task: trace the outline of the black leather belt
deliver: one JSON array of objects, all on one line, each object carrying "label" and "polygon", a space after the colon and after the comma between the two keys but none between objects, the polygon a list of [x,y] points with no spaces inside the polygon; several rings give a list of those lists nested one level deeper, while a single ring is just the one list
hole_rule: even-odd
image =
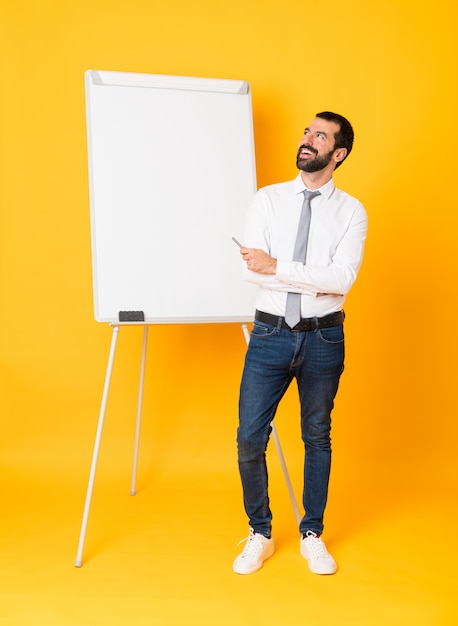
[{"label": "black leather belt", "polygon": [[256,310],[255,315],[255,319],[261,322],[276,326],[281,325],[281,327],[295,332],[305,332],[342,325],[345,317],[344,310],[321,317],[305,318],[300,321],[295,327],[291,328],[289,327],[284,318]]}]

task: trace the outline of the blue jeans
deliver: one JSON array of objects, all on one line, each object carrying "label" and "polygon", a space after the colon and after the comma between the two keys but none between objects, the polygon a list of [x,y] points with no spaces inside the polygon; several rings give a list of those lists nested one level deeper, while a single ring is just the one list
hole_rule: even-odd
[{"label": "blue jeans", "polygon": [[281,321],[275,326],[255,320],[250,339],[240,389],[239,412],[239,425],[237,433],[238,458],[245,508],[250,524],[254,531],[269,538],[271,532],[272,516],[269,504],[266,451],[271,431],[271,424],[280,401],[294,377],[297,381],[300,403],[302,439],[305,447],[303,498],[305,514],[300,523],[299,530],[304,533],[310,530],[321,536],[323,529],[323,518],[327,499],[331,460],[331,413],[344,364],[344,338],[343,325],[309,332],[294,332],[281,327]]}]

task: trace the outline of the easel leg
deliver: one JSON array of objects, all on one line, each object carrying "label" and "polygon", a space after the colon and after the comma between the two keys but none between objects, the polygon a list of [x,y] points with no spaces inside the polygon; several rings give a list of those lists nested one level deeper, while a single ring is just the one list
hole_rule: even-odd
[{"label": "easel leg", "polygon": [[[277,450],[284,475],[290,497],[298,525],[299,525],[301,520],[301,516],[298,508],[295,496],[282,450],[276,429],[274,424],[272,421],[271,425],[272,429],[272,433]],[[248,346],[250,339],[247,326],[246,324],[242,324],[242,329]]]},{"label": "easel leg", "polygon": [[84,545],[89,513],[91,502],[97,464],[105,415],[109,389],[119,329],[119,326],[114,326],[113,330],[110,350],[106,374],[97,430],[87,491],[79,542],[75,566],[80,568],[82,564],[82,556]]},{"label": "easel leg", "polygon": [[139,446],[140,437],[141,419],[143,395],[144,383],[144,377],[146,360],[148,333],[148,327],[146,324],[144,327],[141,365],[137,407],[136,430],[134,452],[134,456],[131,488],[130,495],[136,495],[136,483],[138,462]]}]

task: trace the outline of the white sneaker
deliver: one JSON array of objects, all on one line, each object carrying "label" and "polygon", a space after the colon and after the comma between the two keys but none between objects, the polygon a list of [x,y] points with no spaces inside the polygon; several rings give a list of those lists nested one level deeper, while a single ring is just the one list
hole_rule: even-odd
[{"label": "white sneaker", "polygon": [[301,555],[308,561],[309,569],[316,574],[334,574],[337,570],[337,566],[332,556],[328,552],[324,543],[321,538],[311,531],[307,531],[306,536],[301,538],[300,547]]},{"label": "white sneaker", "polygon": [[233,564],[233,571],[239,574],[250,574],[261,568],[264,561],[274,553],[274,543],[273,538],[269,539],[260,534],[255,532],[250,527],[250,533],[248,537],[240,542],[247,541],[243,551],[235,560]]}]

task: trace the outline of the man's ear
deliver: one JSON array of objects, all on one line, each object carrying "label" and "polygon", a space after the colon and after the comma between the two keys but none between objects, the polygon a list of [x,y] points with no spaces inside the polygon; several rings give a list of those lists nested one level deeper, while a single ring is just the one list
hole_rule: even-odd
[{"label": "man's ear", "polygon": [[340,148],[336,149],[333,156],[336,163],[342,162],[345,158],[347,154],[347,149],[342,147],[343,148]]}]

